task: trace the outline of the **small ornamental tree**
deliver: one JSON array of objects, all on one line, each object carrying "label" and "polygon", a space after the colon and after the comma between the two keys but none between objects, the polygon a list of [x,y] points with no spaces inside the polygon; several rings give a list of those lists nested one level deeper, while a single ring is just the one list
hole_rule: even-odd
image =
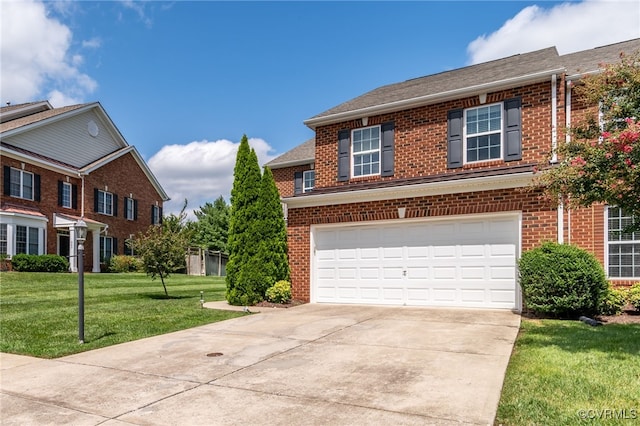
[{"label": "small ornamental tree", "polygon": [[247,136],[243,135],[239,147],[234,170],[234,180],[231,195],[231,209],[227,247],[229,258],[226,268],[227,301],[233,305],[251,305],[262,300],[259,289],[260,274],[260,266],[252,264],[259,246],[259,236],[256,232],[256,222],[259,217],[258,203],[260,191],[261,175],[256,153],[249,145]]},{"label": "small ornamental tree", "polygon": [[144,270],[153,279],[159,276],[163,285],[165,296],[169,296],[164,279],[176,271],[185,268],[185,257],[189,245],[190,237],[188,229],[185,225],[186,216],[185,211],[187,200],[179,215],[172,214],[164,217],[160,225],[151,225],[146,232],[137,234],[136,238],[130,242],[135,252],[142,262]]},{"label": "small ornamental tree", "polygon": [[[604,65],[601,73],[585,76],[575,90],[589,105],[599,105],[601,116],[591,115],[582,123],[570,129],[571,141],[558,147],[560,161],[557,165],[543,166],[536,180],[536,185],[545,188],[546,194],[554,201],[561,201],[569,206],[589,206],[595,203],[604,203],[619,207],[627,214],[636,218],[640,217],[640,123],[640,53],[628,56],[622,56],[619,63]],[[626,231],[640,228],[640,221],[636,220]]]}]

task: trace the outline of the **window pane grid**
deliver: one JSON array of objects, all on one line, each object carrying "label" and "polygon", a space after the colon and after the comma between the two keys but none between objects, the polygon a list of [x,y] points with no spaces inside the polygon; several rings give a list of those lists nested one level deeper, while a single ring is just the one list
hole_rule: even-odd
[{"label": "window pane grid", "polygon": [[12,196],[27,199],[33,199],[33,183],[34,179],[32,173],[17,169],[10,168],[10,196]]},{"label": "window pane grid", "polygon": [[134,218],[134,200],[130,198],[127,198],[127,207],[126,205],[127,211],[127,219],[129,220],[133,220]]},{"label": "window pane grid", "polygon": [[27,252],[27,227],[18,225],[16,228],[16,254],[25,253]]},{"label": "window pane grid", "polygon": [[610,277],[621,278],[636,278],[640,277],[640,233],[636,232],[628,233],[622,233],[621,231],[634,223],[633,218],[627,215],[618,207],[609,207],[607,224],[608,226],[608,272]]},{"label": "window pane grid", "polygon": [[113,215],[113,196],[111,193],[103,191],[98,191],[98,213],[106,214],[109,215]]},{"label": "window pane grid", "polygon": [[71,184],[64,182],[62,188],[62,206],[66,208],[71,208]]},{"label": "window pane grid", "polygon": [[303,192],[308,192],[312,190],[314,188],[315,184],[315,171],[311,170],[313,171],[305,171],[303,175]]},{"label": "window pane grid", "polygon": [[0,254],[7,254],[7,224],[0,224]]},{"label": "window pane grid", "polygon": [[353,131],[353,142],[352,146],[353,156],[353,176],[362,176],[380,174],[380,126],[366,128]]}]

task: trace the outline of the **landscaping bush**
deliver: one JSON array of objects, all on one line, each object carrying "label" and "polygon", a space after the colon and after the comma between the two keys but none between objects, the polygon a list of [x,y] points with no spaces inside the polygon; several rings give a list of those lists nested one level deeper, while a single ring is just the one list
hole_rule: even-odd
[{"label": "landscaping bush", "polygon": [[133,256],[121,255],[115,255],[111,257],[109,265],[109,272],[119,273],[140,272],[144,272],[144,267],[142,261],[138,258]]},{"label": "landscaping bush", "polygon": [[266,290],[266,297],[269,302],[276,303],[288,303],[291,299],[291,284],[287,281],[282,280],[277,282]]},{"label": "landscaping bush", "polygon": [[39,255],[17,254],[12,257],[12,264],[13,270],[20,272],[68,272],[69,268],[68,260],[65,257],[57,255]]},{"label": "landscaping bush", "polygon": [[640,311],[640,283],[637,283],[632,286],[628,292],[628,295],[627,295],[629,303],[637,310]]},{"label": "landscaping bush", "polygon": [[541,246],[524,253],[518,263],[521,284],[526,307],[536,313],[560,317],[572,317],[597,313],[609,285],[606,279],[603,268],[592,254],[575,246],[548,242]]},{"label": "landscaping bush", "polygon": [[627,302],[627,292],[621,289],[614,289],[609,285],[601,301],[598,313],[602,315],[617,315],[621,314]]}]

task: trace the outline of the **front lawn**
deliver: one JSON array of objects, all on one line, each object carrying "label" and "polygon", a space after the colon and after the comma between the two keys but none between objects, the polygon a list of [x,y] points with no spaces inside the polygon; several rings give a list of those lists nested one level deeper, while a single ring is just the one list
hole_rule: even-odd
[{"label": "front lawn", "polygon": [[225,288],[224,277],[206,277],[172,274],[166,281],[170,298],[166,298],[159,278],[153,281],[144,274],[85,274],[85,344],[78,344],[78,275],[74,274],[3,272],[0,276],[0,352],[29,355],[46,358],[53,358],[202,325],[244,315],[238,312],[202,309],[200,302],[200,291],[204,292],[205,301],[224,300]]},{"label": "front lawn", "polygon": [[508,368],[495,423],[506,425],[537,425],[612,424],[629,425],[640,419],[640,324],[609,324],[597,327],[592,327],[578,321],[544,320],[523,319],[520,332]]}]

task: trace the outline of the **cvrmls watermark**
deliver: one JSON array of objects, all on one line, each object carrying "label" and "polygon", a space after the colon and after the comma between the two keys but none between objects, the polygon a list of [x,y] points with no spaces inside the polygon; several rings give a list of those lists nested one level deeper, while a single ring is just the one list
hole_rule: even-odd
[{"label": "cvrmls watermark", "polygon": [[613,419],[626,420],[634,420],[640,418],[637,408],[631,408],[629,409],[581,409],[577,411],[577,415],[580,419],[599,420],[609,420]]}]

